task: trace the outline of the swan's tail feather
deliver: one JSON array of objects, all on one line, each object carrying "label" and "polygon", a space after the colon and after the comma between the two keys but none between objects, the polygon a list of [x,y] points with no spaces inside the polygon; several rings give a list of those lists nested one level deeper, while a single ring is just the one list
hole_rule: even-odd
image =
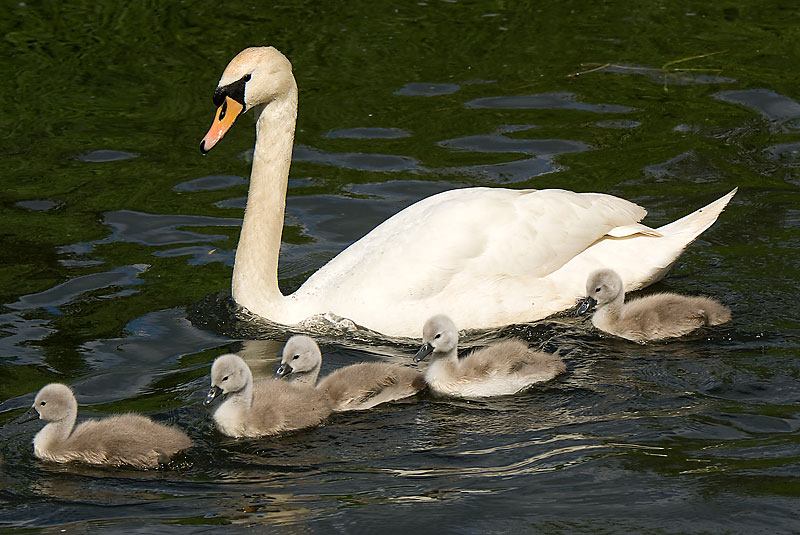
[{"label": "swan's tail feather", "polygon": [[679,234],[683,235],[688,234],[692,236],[686,244],[687,245],[714,223],[732,198],[739,189],[735,187],[732,191],[719,199],[673,222],[658,228],[657,230],[664,235],[675,234]]},{"label": "swan's tail feather", "polygon": [[[657,258],[655,254],[652,259],[652,265],[655,269],[649,277],[645,277],[642,284],[637,287],[642,287],[662,279],[672,267],[682,253],[696,238],[713,224],[739,189],[735,187],[732,191],[715,201],[679,219],[656,229],[663,235],[664,245],[658,249],[662,258]],[[672,243],[667,247],[666,242]]]},{"label": "swan's tail feather", "polygon": [[592,271],[600,267],[612,268],[622,277],[626,292],[640,289],[660,280],[665,276],[684,250],[704,231],[714,223],[737,190],[735,189],[728,194],[680,219],[656,229],[656,235],[646,234],[636,227],[631,225],[614,229],[618,235],[600,240],[565,264],[562,268],[549,276],[563,298],[558,304],[567,307],[577,298],[584,295],[587,276]]}]

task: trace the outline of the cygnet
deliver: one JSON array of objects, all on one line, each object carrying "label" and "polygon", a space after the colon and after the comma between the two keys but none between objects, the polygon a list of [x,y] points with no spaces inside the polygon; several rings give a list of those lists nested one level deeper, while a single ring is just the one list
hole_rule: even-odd
[{"label": "cygnet", "polygon": [[335,370],[317,383],[322,361],[321,352],[316,342],[308,336],[296,335],[288,340],[283,351],[281,364],[276,373],[278,377],[291,376],[293,382],[314,386],[329,397],[333,404],[333,410],[337,412],[368,409],[382,403],[406,398],[414,395],[426,386],[424,378],[420,372],[412,368],[389,363],[377,362],[364,362],[351,365]]},{"label": "cygnet", "polygon": [[43,460],[61,463],[76,461],[94,465],[125,466],[142,469],[155,468],[160,464],[167,463],[172,455],[193,445],[191,439],[183,432],[173,427],[157,423],[146,417],[135,414],[122,414],[100,419],[87,420],[75,426],[78,406],[72,390],[64,384],[52,383],[42,388],[36,396],[32,407],[19,421],[27,421],[38,418],[49,422],[33,439],[35,456]]},{"label": "cygnet", "polygon": [[441,395],[464,398],[478,398],[513,394],[526,389],[537,383],[550,380],[567,370],[564,363],[558,356],[532,350],[521,340],[506,340],[475,351],[459,359],[457,354],[458,332],[452,320],[444,315],[436,315],[427,320],[423,328],[423,345],[414,357],[414,361],[418,362],[431,354],[431,362],[425,373],[425,380],[433,392]]},{"label": "cygnet", "polygon": [[660,293],[633,299],[625,303],[623,283],[619,275],[611,269],[601,269],[593,272],[588,276],[586,288],[587,297],[579,302],[578,314],[587,313],[596,307],[592,320],[593,325],[601,330],[626,339],[636,341],[657,340],[682,336],[706,325],[717,325],[729,321],[731,317],[730,309],[711,298],[699,296],[685,296],[672,293]]},{"label": "cygnet", "polygon": [[213,418],[220,432],[231,437],[257,437],[316,426],[322,423],[332,412],[331,404],[327,396],[308,385],[296,384],[272,378],[263,378],[254,383],[251,371],[243,359],[234,354],[227,354],[216,358],[211,369],[211,388],[204,402],[206,406],[211,405],[222,393],[228,396],[214,413]]}]

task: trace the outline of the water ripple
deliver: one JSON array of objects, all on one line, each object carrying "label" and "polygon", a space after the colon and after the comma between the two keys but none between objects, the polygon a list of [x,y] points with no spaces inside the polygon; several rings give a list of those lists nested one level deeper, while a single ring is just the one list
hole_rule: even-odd
[{"label": "water ripple", "polygon": [[778,131],[795,131],[800,130],[800,103],[790,98],[769,89],[754,89],[750,90],[737,90],[715,93],[714,98],[726,102],[743,105],[752,109],[768,119],[772,124],[772,129]]},{"label": "water ripple", "polygon": [[300,145],[295,145],[293,153],[293,162],[308,162],[364,171],[383,171],[387,172],[406,171],[426,171],[413,157],[383,154],[349,153],[329,153],[313,148]]},{"label": "water ripple", "polygon": [[407,132],[397,128],[358,127],[352,128],[332,130],[325,134],[325,138],[362,139],[393,139],[409,137],[412,135]]},{"label": "water ripple", "polygon": [[587,111],[598,113],[627,113],[635,110],[636,108],[628,106],[612,104],[589,104],[577,100],[575,93],[565,92],[548,93],[528,95],[485,97],[468,101],[465,106],[472,108],[507,109],[565,109]]},{"label": "water ripple", "polygon": [[460,88],[460,86],[456,84],[444,83],[409,83],[394,92],[395,95],[404,96],[421,96],[428,97],[446,95],[457,92]]}]

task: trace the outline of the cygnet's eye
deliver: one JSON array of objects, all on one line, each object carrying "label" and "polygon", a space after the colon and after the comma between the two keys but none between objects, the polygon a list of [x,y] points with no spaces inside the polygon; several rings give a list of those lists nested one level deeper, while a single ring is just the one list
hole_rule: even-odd
[{"label": "cygnet's eye", "polygon": [[297,354],[293,356],[293,360],[297,360],[300,356],[301,355]]},{"label": "cygnet's eye", "polygon": [[595,290],[595,292],[597,292],[601,291],[601,287],[597,287]]},{"label": "cygnet's eye", "polygon": [[434,338],[435,339],[439,339],[441,337],[441,333],[437,333]]},{"label": "cygnet's eye", "polygon": [[223,382],[228,380],[229,376],[226,376],[222,378],[222,380]]},{"label": "cygnet's eye", "polygon": [[40,404],[40,406],[44,406],[46,405],[46,401],[41,401]]}]

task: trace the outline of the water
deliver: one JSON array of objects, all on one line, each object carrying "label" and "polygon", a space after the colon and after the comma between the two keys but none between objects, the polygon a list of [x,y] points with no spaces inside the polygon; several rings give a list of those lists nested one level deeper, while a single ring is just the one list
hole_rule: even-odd
[{"label": "water", "polygon": [[[796,533],[800,528],[798,316],[800,137],[795,5],[778,1],[755,6],[735,0],[721,5],[559,2],[551,5],[463,2],[308,4],[214,3],[125,5],[109,2],[55,4],[9,3],[0,22],[6,95],[2,124],[0,324],[0,528],[4,532],[147,533],[243,532],[251,528],[292,533],[436,531],[454,533],[521,531],[553,533]],[[214,356],[237,350],[260,375],[271,374],[288,331],[244,319],[226,298],[253,143],[252,122],[243,117],[216,150],[202,158],[197,147],[214,114],[210,96],[222,69],[237,51],[253,44],[274,44],[292,60],[300,91],[300,109],[280,268],[281,288],[290,292],[318,267],[386,217],[428,195],[462,186],[553,187],[618,194],[648,207],[651,225],[665,224],[739,185],[740,191],[717,223],[686,251],[667,279],[652,289],[715,295],[733,308],[733,323],[667,343],[640,345],[603,336],[570,315],[468,337],[466,347],[514,335],[565,358],[569,373],[526,394],[477,402],[441,400],[428,395],[357,414],[335,414],[325,426],[275,438],[239,441],[219,436],[201,404]],[[30,441],[42,424],[12,422],[50,380],[68,383],[75,389],[83,417],[135,410],[186,429],[198,445],[166,470],[144,472],[46,464],[34,459]],[[415,349],[413,342],[333,331],[320,337],[327,371],[362,359],[407,363]]]}]

